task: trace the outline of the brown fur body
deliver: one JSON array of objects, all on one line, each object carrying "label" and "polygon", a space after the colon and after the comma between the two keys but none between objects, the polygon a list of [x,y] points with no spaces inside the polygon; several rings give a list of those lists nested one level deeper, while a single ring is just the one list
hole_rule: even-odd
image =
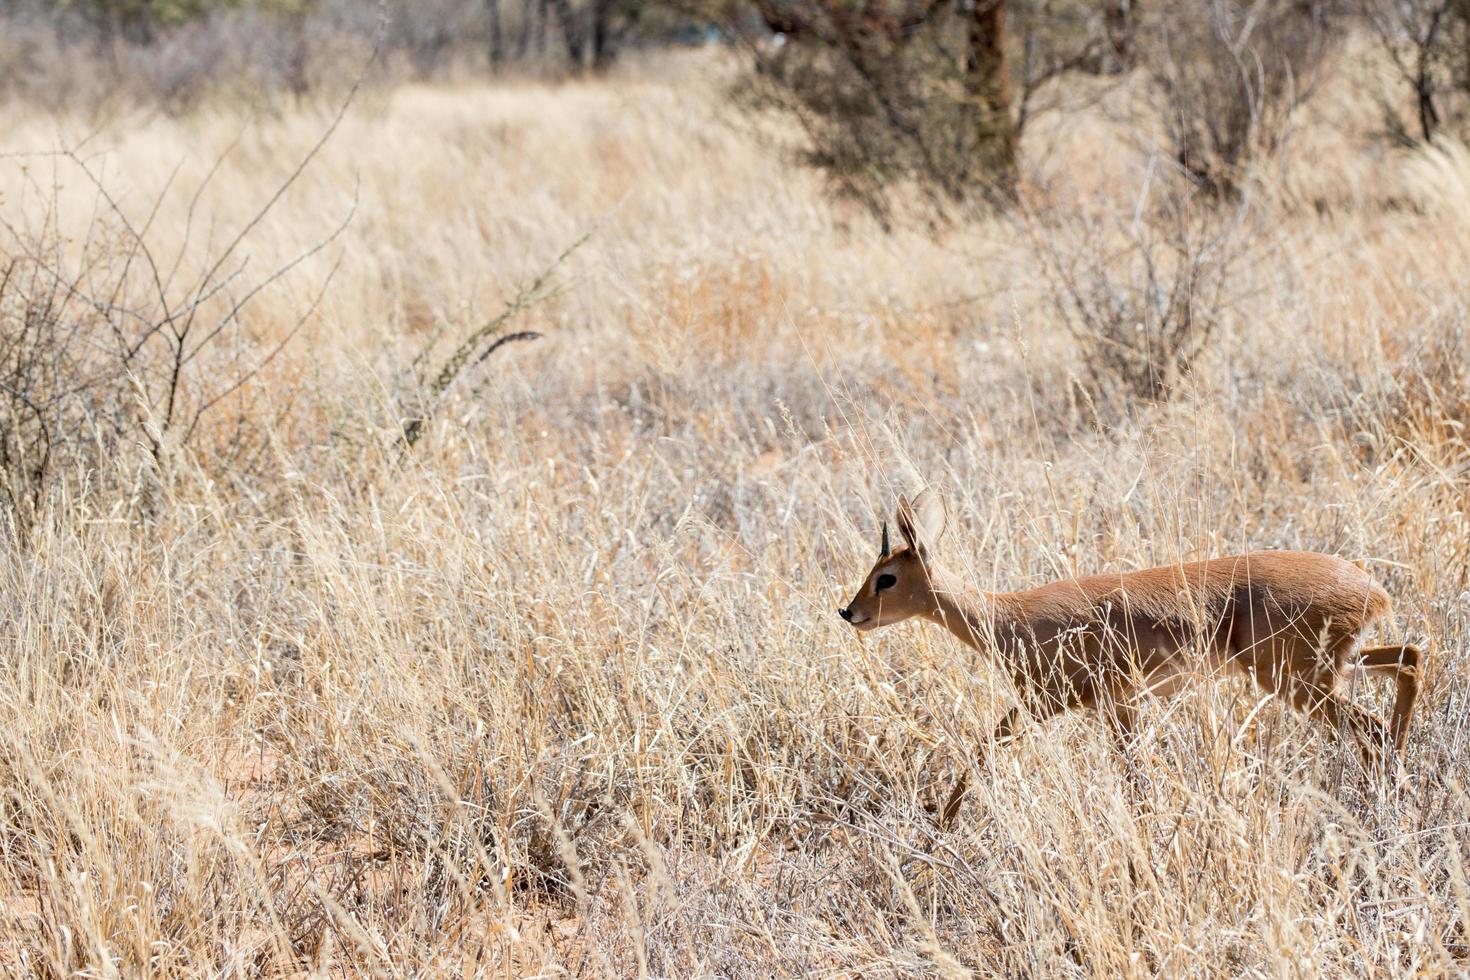
[{"label": "brown fur body", "polygon": [[985,637],[1023,691],[1061,669],[1044,693],[1072,704],[1096,701],[1113,677],[1158,682],[1199,667],[1233,666],[1272,690],[1280,685],[1283,671],[1302,681],[1330,687],[1366,627],[1389,610],[1389,596],[1357,567],[1332,556],[1297,552],[1260,552],[1119,574],[1058,581],[1027,591],[966,598],[964,592],[941,604],[950,613],[942,622]]}]

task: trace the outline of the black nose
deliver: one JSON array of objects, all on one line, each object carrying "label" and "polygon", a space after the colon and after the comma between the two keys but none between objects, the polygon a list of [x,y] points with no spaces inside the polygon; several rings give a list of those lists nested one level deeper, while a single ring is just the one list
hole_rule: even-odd
[{"label": "black nose", "polygon": [[851,622],[853,616],[849,608],[839,608],[838,613],[841,618],[846,621]]}]

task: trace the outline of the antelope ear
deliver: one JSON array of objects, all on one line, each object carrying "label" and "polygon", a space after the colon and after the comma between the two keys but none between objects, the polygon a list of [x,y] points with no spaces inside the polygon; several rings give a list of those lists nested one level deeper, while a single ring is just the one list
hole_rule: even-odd
[{"label": "antelope ear", "polygon": [[943,534],[947,523],[947,513],[943,498],[931,488],[926,488],[911,502],[901,496],[898,503],[896,521],[900,531],[913,549],[921,553],[937,545]]},{"label": "antelope ear", "polygon": [[900,495],[898,499],[895,515],[895,522],[901,535],[911,547],[913,543],[913,531],[910,522],[911,513],[906,496]]}]

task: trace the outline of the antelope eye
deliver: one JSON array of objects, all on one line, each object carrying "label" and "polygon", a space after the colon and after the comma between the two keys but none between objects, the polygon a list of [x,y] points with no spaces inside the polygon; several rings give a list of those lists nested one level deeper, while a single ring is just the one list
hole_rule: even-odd
[{"label": "antelope eye", "polygon": [[886,573],[879,576],[875,585],[875,591],[882,591],[892,588],[896,583],[896,576]]}]

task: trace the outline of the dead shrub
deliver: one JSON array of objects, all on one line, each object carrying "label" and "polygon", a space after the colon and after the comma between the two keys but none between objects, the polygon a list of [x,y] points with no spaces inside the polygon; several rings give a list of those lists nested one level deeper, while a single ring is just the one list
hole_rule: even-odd
[{"label": "dead shrub", "polygon": [[[167,187],[141,218],[125,210],[91,163],[71,151],[57,155],[53,187],[75,180],[92,189],[92,218],[78,244],[65,228],[54,190],[39,220],[0,215],[0,498],[7,504],[8,532],[21,538],[57,498],[70,497],[73,505],[90,494],[103,509],[121,505],[128,514],[146,514],[156,505],[158,488],[182,453],[193,453],[205,440],[215,416],[230,410],[232,431],[211,443],[221,469],[240,472],[246,451],[258,448],[260,439],[249,431],[266,424],[243,396],[251,382],[309,322],[334,271],[328,271],[314,299],[285,328],[264,332],[251,321],[256,304],[294,270],[334,242],[351,217],[281,266],[247,274],[246,240],[282,199],[334,130],[347,102],[318,142],[237,234],[208,250],[191,248],[192,228],[186,228],[174,254],[162,253],[152,223],[170,192]],[[219,166],[194,190],[196,200]]]},{"label": "dead shrub", "polygon": [[73,339],[98,334],[101,323],[92,311],[80,309],[71,317],[66,292],[37,260],[10,255],[0,273],[0,495],[13,527],[27,528],[41,508],[55,473],[69,465],[94,471],[100,461],[119,451],[118,437],[135,424],[133,398],[117,399],[117,377]]},{"label": "dead shrub", "polygon": [[1291,112],[1307,97],[1338,20],[1332,5],[1321,0],[1271,0],[1249,4],[1237,0],[1210,0],[1205,4],[1166,5],[1155,10],[1144,37],[1141,60],[1153,79],[1157,112],[1168,149],[1180,167],[1205,191],[1221,197],[1240,192],[1251,164],[1277,151],[1285,141]]},{"label": "dead shrub", "polygon": [[1149,401],[1167,398],[1187,376],[1219,328],[1231,302],[1231,282],[1246,253],[1246,207],[1218,208],[1199,190],[1163,190],[1152,194],[1146,185],[1137,207],[1128,212],[1055,207],[1044,215],[1028,214],[1023,220],[1053,308],[1080,348],[1090,396],[1108,402],[1116,390],[1128,398]]}]

